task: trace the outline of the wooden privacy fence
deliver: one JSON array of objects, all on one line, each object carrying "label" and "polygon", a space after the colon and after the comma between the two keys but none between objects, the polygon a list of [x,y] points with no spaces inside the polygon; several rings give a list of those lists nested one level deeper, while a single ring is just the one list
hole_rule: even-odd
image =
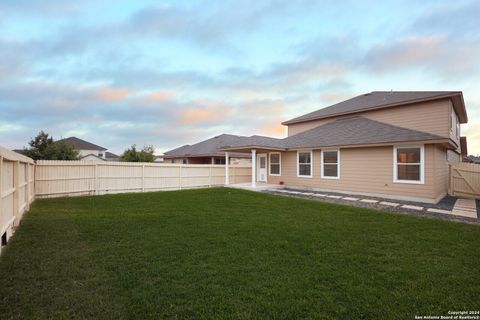
[{"label": "wooden privacy fence", "polygon": [[12,228],[19,224],[21,218],[24,212],[28,210],[31,202],[34,200],[34,174],[35,166],[33,160],[29,158],[1,147],[0,148],[0,234],[2,245],[6,243],[8,239],[12,234]]},{"label": "wooden privacy fence", "polygon": [[[225,185],[225,165],[195,165],[113,162],[73,161],[37,161],[35,175],[35,193],[38,198],[65,196],[73,196],[93,194],[103,194],[133,192],[140,192],[216,186]],[[229,177],[230,183],[243,183],[251,181],[251,166],[229,165]]]},{"label": "wooden privacy fence", "polygon": [[449,194],[455,196],[461,197],[476,198],[480,198],[480,164],[465,163],[461,162],[462,163],[450,164]]}]

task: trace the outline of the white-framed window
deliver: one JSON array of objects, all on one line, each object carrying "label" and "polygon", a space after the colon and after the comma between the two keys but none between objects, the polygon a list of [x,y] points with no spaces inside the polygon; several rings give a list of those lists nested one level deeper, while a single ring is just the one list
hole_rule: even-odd
[{"label": "white-framed window", "polygon": [[280,176],[281,174],[281,153],[277,152],[273,153],[269,153],[269,175],[274,176]]},{"label": "white-framed window", "polygon": [[399,183],[405,183],[424,184],[424,172],[425,168],[424,161],[424,146],[423,145],[419,146],[397,146],[393,148],[394,168],[394,182]]},{"label": "white-framed window", "polygon": [[340,149],[335,149],[331,150],[321,150],[321,177],[325,179],[340,179]]},{"label": "white-framed window", "polygon": [[313,161],[313,155],[312,151],[297,151],[297,177],[312,177],[313,175],[313,169],[312,165]]}]

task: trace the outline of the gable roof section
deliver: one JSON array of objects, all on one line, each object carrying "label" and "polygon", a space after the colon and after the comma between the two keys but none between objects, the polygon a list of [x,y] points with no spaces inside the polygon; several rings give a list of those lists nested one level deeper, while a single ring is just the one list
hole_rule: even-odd
[{"label": "gable roof section", "polygon": [[106,148],[99,146],[84,140],[80,139],[76,137],[71,137],[59,140],[57,140],[72,144],[77,150],[96,150],[103,151],[107,150]]},{"label": "gable roof section", "polygon": [[[192,157],[207,156],[224,156],[225,152],[220,149],[224,146],[228,145],[246,143],[249,137],[226,134],[223,134],[218,136],[208,139],[192,145],[185,145],[175,149],[168,151],[164,153],[164,158]],[[246,157],[246,154],[230,154],[230,156]]]},{"label": "gable roof section", "polygon": [[466,123],[468,120],[463,99],[462,91],[376,91],[369,93],[360,95],[333,105],[306,114],[281,123],[286,125],[314,120],[366,111],[393,107],[448,98],[452,100],[455,109],[458,115],[461,123]]},{"label": "gable roof section", "polygon": [[354,116],[356,117],[345,118],[322,125],[283,139],[277,139],[265,137],[256,140],[250,139],[247,144],[241,144],[225,146],[225,149],[237,149],[259,147],[286,150],[292,150],[304,148],[318,148],[372,145],[391,144],[403,142],[434,141],[446,141],[446,138],[436,135],[428,133],[404,128],[365,118],[366,117]]}]

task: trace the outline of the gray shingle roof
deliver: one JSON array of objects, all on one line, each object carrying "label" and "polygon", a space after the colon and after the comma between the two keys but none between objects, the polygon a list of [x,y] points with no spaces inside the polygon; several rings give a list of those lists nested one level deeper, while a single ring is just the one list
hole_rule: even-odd
[{"label": "gray shingle roof", "polygon": [[262,147],[277,148],[281,149],[284,148],[284,144],[283,139],[274,138],[270,137],[255,135],[254,136],[248,137],[247,138],[247,139],[243,141],[238,141],[235,145],[235,143],[228,145],[222,146],[225,147],[231,147],[243,145],[257,146]]},{"label": "gray shingle roof", "polygon": [[[188,157],[203,156],[222,156],[226,153],[220,149],[227,145],[235,145],[240,144],[247,143],[249,138],[244,136],[240,136],[227,134],[224,134],[208,139],[192,145],[185,145],[175,149],[165,152],[164,155],[165,158]],[[240,153],[238,154],[230,154],[230,156],[237,157],[245,157],[245,154]]]},{"label": "gray shingle roof", "polygon": [[100,150],[102,151],[107,150],[106,148],[99,146],[84,140],[80,139],[76,137],[71,137],[59,140],[60,141],[66,142],[71,144],[78,150]]},{"label": "gray shingle roof", "polygon": [[113,153],[107,151],[106,153],[105,151],[105,157],[108,159],[115,159],[119,158],[119,156]]},{"label": "gray shingle roof", "polygon": [[369,93],[360,95],[333,105],[309,113],[284,122],[281,124],[290,124],[317,119],[329,117],[342,114],[354,113],[370,109],[384,108],[391,107],[418,102],[445,98],[462,95],[461,91],[376,91]]},{"label": "gray shingle roof", "polygon": [[353,117],[340,119],[311,129],[283,139],[278,139],[263,137],[260,139],[252,137],[245,143],[239,143],[230,147],[246,148],[251,147],[258,147],[282,149],[317,148],[380,144],[386,144],[402,142],[444,140],[447,138],[428,133],[404,128],[369,119],[364,117],[355,116]]},{"label": "gray shingle roof", "polygon": [[355,145],[379,144],[431,140],[442,140],[446,138],[440,136],[428,133],[404,128],[358,116],[354,117],[337,120],[289,137],[285,139],[285,148],[312,147],[344,146]]}]

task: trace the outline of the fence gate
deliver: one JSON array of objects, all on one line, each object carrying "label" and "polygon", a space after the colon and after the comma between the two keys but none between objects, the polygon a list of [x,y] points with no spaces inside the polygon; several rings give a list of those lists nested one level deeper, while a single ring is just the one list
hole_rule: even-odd
[{"label": "fence gate", "polygon": [[454,196],[472,198],[480,198],[480,164],[463,163],[459,163],[450,165],[449,193],[450,195]]}]

